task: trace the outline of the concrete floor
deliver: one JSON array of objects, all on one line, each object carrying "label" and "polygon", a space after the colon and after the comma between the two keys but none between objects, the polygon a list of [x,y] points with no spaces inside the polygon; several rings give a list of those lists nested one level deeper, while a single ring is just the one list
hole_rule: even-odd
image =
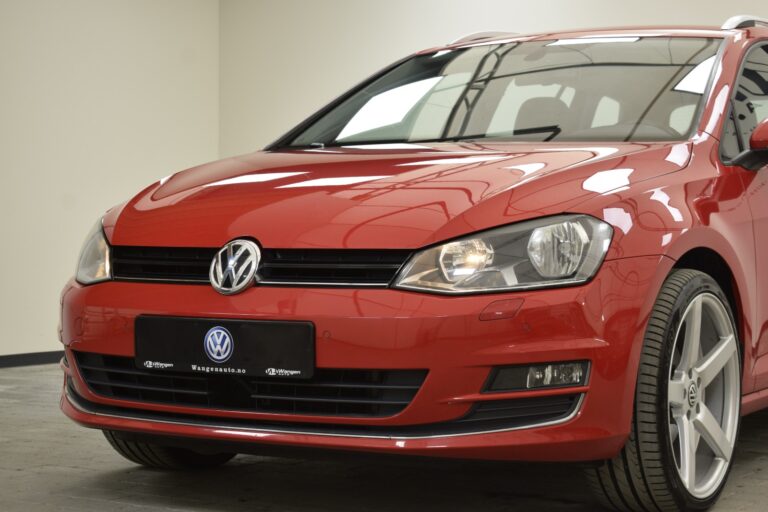
[{"label": "concrete floor", "polygon": [[[68,420],[57,410],[61,377],[56,365],[0,369],[0,512],[51,510],[60,511],[148,511],[152,510],[303,511],[361,512],[366,511],[430,512],[435,511],[581,511],[594,510],[577,467],[566,465],[515,464],[451,462],[415,462],[366,464],[361,462],[308,461],[240,456],[226,466],[213,471],[185,474],[160,472],[136,467],[115,454],[98,431],[81,428]],[[768,498],[768,411],[745,418],[736,466],[716,511],[765,511]]]}]

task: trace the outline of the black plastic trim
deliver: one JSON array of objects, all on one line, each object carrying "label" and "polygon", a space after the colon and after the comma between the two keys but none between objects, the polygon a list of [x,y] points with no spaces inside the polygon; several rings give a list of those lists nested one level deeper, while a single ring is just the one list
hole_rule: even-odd
[{"label": "black plastic trim", "polygon": [[53,351],[29,353],[16,354],[0,356],[0,368],[18,367],[36,365],[51,364],[59,362],[64,355],[64,350],[60,351]]},{"label": "black plastic trim", "polygon": [[[473,407],[469,413],[459,419],[445,422],[419,425],[389,426],[370,425],[256,421],[244,419],[182,414],[134,409],[104,405],[88,401],[77,394],[70,377],[67,382],[67,398],[75,408],[85,413],[120,418],[204,427],[243,429],[250,431],[266,431],[276,433],[353,437],[386,438],[426,438],[498,432],[555,425],[566,422],[575,417],[583,401],[584,394],[557,395],[534,398],[480,402]],[[517,402],[519,407],[523,401],[560,400],[569,400],[568,409],[559,414],[550,414],[545,418],[499,418],[497,414],[488,415],[489,409],[497,410],[494,406],[500,405],[499,410],[506,410],[516,407],[509,402]],[[476,417],[478,414],[486,415],[489,419]],[[534,407],[547,407],[543,402]]]}]

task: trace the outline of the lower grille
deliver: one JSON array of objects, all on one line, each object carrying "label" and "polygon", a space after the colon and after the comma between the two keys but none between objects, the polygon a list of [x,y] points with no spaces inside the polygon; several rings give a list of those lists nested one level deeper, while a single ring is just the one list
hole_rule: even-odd
[{"label": "lower grille", "polygon": [[[157,421],[203,427],[226,428],[314,435],[352,436],[390,439],[395,438],[417,438],[461,435],[508,430],[512,430],[564,423],[575,416],[583,400],[584,394],[578,394],[503,401],[526,403],[527,410],[539,404],[543,410],[547,404],[560,403],[560,407],[535,414],[528,413],[522,414],[518,413],[482,418],[476,415],[477,409],[487,409],[488,406],[476,407],[462,419],[429,424],[394,426],[335,424],[324,423],[257,421],[235,418],[226,418],[210,416],[203,414],[182,414],[158,411],[140,410],[93,403],[82,398],[74,388],[71,378],[67,378],[67,399],[78,409],[86,413],[148,421]],[[495,402],[488,402],[489,407]]]},{"label": "lower grille", "polygon": [[[368,286],[387,286],[410,255],[409,250],[345,250],[323,249],[262,249],[262,256],[258,271],[258,282],[263,285]],[[209,268],[218,248],[180,248],[113,246],[111,259],[114,279],[126,281],[152,281],[203,284],[209,283]]]},{"label": "lower grille", "polygon": [[538,423],[551,421],[566,415],[574,408],[580,395],[574,394],[570,395],[561,395],[514,399],[486,401],[477,403],[468,416],[458,421],[468,422],[508,420],[512,419],[524,422]]},{"label": "lower grille", "polygon": [[427,374],[425,370],[387,370],[317,369],[313,378],[303,381],[272,378],[259,378],[230,375],[195,375],[171,372],[153,372],[137,368],[132,358],[80,352],[75,352],[77,366],[90,389],[96,394],[115,399],[183,406],[257,412],[333,416],[378,417],[394,416],[408,406],[420,388]]}]

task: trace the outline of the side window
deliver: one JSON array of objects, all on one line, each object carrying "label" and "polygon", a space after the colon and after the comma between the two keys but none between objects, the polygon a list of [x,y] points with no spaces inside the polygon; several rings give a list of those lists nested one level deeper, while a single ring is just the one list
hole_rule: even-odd
[{"label": "side window", "polygon": [[742,74],[737,84],[735,97],[733,103],[733,113],[742,147],[746,146],[753,131],[757,125],[768,117],[768,45],[751,49],[746,58]]}]

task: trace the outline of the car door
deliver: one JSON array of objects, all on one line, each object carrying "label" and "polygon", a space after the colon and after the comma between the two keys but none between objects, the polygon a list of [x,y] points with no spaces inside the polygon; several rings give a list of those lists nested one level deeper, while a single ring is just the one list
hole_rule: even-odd
[{"label": "car door", "polygon": [[[741,73],[736,84],[731,106],[731,115],[721,139],[721,156],[726,163],[749,146],[749,139],[756,126],[762,121],[768,118],[768,42],[752,46],[744,59]],[[756,267],[758,322],[753,328],[758,338],[754,371],[756,389],[768,388],[768,168],[764,167],[748,175],[745,193],[753,218],[753,229],[755,240],[757,266]]]}]

